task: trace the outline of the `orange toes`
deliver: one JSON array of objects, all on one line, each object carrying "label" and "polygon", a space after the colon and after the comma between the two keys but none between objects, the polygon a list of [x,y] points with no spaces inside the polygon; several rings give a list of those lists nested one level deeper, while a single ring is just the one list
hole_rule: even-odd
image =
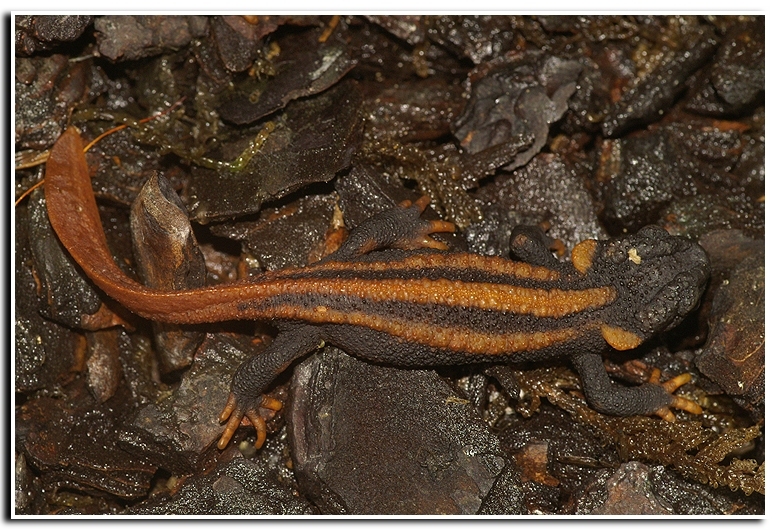
[{"label": "orange toes", "polygon": [[417,239],[415,243],[417,247],[422,248],[428,248],[438,250],[448,250],[448,244],[436,240],[426,236],[424,236]]},{"label": "orange toes", "polygon": [[655,412],[655,414],[664,420],[673,423],[677,420],[675,416],[668,407],[663,407]]},{"label": "orange toes", "polygon": [[431,201],[430,197],[426,195],[423,195],[414,202],[414,206],[421,212],[422,212],[427,208]]},{"label": "orange toes", "polygon": [[276,413],[282,409],[283,404],[279,400],[262,394],[253,406],[247,406],[245,410],[242,406],[238,406],[238,401],[235,395],[231,391],[226,405],[220,416],[220,422],[227,422],[217,445],[219,449],[225,449],[235,432],[246,418],[246,424],[251,424],[255,429],[257,437],[255,447],[259,449],[264,443],[267,434],[266,421],[274,417]]},{"label": "orange toes", "polygon": [[240,424],[242,419],[242,415],[234,414],[229,417],[229,420],[225,427],[217,445],[220,450],[224,449],[227,445]]},{"label": "orange toes", "polygon": [[219,422],[221,423],[225,422],[229,418],[230,418],[237,405],[237,401],[235,395],[231,392],[229,395],[226,405],[221,413],[219,417]]},{"label": "orange toes", "polygon": [[673,396],[673,401],[670,406],[680,410],[683,410],[693,414],[701,414],[703,411],[701,407],[696,403],[686,398],[678,396]]},{"label": "orange toes", "polygon": [[[394,246],[408,250],[414,250],[422,248],[427,248],[439,250],[448,250],[448,244],[436,240],[428,236],[435,233],[454,233],[456,229],[455,225],[451,222],[440,220],[427,221],[418,219],[413,232],[406,237],[396,242]],[[421,214],[429,205],[431,201],[430,197],[423,195],[413,203],[407,199],[398,204],[400,208],[414,208]]]},{"label": "orange toes", "polygon": [[672,393],[685,384],[691,381],[691,373],[685,373],[677,376],[661,384],[664,389],[671,394]]},{"label": "orange toes", "polygon": [[675,395],[671,395],[682,386],[691,381],[692,377],[690,373],[681,374],[667,381],[660,383],[660,370],[654,368],[649,379],[651,383],[661,386],[664,390],[670,394],[672,400],[669,405],[658,410],[654,413],[667,421],[674,422],[676,419],[674,414],[670,409],[682,410],[694,414],[702,414],[702,408],[695,402],[687,398]]},{"label": "orange toes", "polygon": [[419,234],[413,242],[413,248],[429,248],[439,250],[448,250],[448,245],[430,237],[430,234],[444,232],[453,233],[456,229],[454,224],[450,222],[439,220],[435,220],[426,222],[424,227],[421,229]]},{"label": "orange toes", "polygon": [[[283,406],[282,402],[276,399],[266,395],[263,395],[261,401],[258,406],[261,409],[268,409],[274,412],[277,412],[281,410]],[[273,415],[270,416],[273,417]]]},{"label": "orange toes", "polygon": [[267,432],[266,427],[266,422],[260,415],[257,411],[247,411],[246,416],[250,421],[255,428],[256,433],[256,437],[255,448],[260,449],[265,441]]},{"label": "orange toes", "polygon": [[442,232],[451,233],[455,233],[456,229],[455,225],[451,222],[439,220],[434,220],[429,222],[429,233],[438,233]]}]

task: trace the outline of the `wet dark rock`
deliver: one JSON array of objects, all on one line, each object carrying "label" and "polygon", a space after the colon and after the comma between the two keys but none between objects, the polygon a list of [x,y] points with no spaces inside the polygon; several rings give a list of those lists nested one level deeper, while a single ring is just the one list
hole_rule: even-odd
[{"label": "wet dark rock", "polygon": [[711,514],[716,515],[754,515],[764,513],[764,502],[761,496],[752,495],[747,503],[745,498],[725,488],[714,490],[704,485],[683,480],[676,473],[668,471],[660,466],[655,466],[650,469],[649,477],[655,495],[666,502],[677,515]]},{"label": "wet dark rock", "polygon": [[619,41],[631,38],[641,30],[635,17],[620,15],[601,15],[597,16],[575,15],[540,15],[533,18],[538,20],[546,31],[553,33],[574,34],[589,41],[598,42],[609,40]]},{"label": "wet dark rock", "polygon": [[637,229],[642,226],[656,221],[662,209],[676,199],[696,195],[698,190],[735,184],[728,172],[739,158],[741,151],[741,141],[737,131],[721,131],[704,126],[674,125],[662,127],[622,139],[604,141],[601,148],[599,167],[596,178],[604,198],[604,217],[607,222],[631,229]]},{"label": "wet dark rock", "polygon": [[22,393],[49,387],[66,381],[73,376],[72,371],[77,362],[74,350],[78,340],[74,332],[60,325],[43,318],[39,312],[39,299],[37,295],[39,284],[38,274],[33,264],[33,257],[29,241],[29,218],[27,205],[21,205],[15,209],[15,293],[14,352],[15,392]]},{"label": "wet dark rock", "polygon": [[[560,124],[560,129],[569,135],[584,132],[595,134],[600,131],[601,122],[611,104],[610,93],[612,77],[617,73],[612,70],[616,66],[603,57],[607,53],[603,51],[595,58],[586,57],[580,58],[578,62],[582,65],[582,70],[577,80],[576,89],[568,101],[569,112],[565,113]],[[606,66],[596,61],[607,62]]]},{"label": "wet dark rock", "polygon": [[256,352],[259,346],[252,344],[251,338],[232,338],[226,335],[208,335],[197,351],[191,369],[185,374],[177,388],[167,397],[150,404],[140,410],[130,425],[119,436],[124,448],[133,454],[142,457],[171,472],[179,474],[193,472],[206,449],[214,443],[224,429],[218,422],[219,414],[225,406],[233,373],[243,360]]},{"label": "wet dark rock", "polygon": [[446,216],[461,229],[482,218],[479,208],[466,190],[477,187],[480,181],[493,175],[501,167],[513,161],[517,152],[525,150],[532,145],[532,138],[521,134],[495,146],[490,146],[476,153],[463,152],[447,142],[440,146],[428,141],[434,140],[438,143],[449,140],[451,125],[466,103],[461,92],[432,79],[430,82],[415,83],[413,92],[403,85],[384,90],[364,106],[368,124],[364,135],[371,140],[363,145],[359,155],[368,165],[383,168],[383,173],[397,178],[416,182],[420,192],[431,197],[431,209],[442,216]]},{"label": "wet dark rock", "polygon": [[91,392],[98,402],[102,403],[114,396],[119,385],[122,374],[118,336],[119,331],[115,329],[109,329],[86,333],[87,351],[87,358],[86,363],[88,384]]},{"label": "wet dark rock", "polygon": [[41,314],[68,327],[79,328],[86,316],[96,313],[101,308],[101,300],[99,294],[62,247],[49,222],[42,190],[37,190],[31,199],[29,207],[29,235],[38,279],[41,283],[39,297]]},{"label": "wet dark rock", "polygon": [[168,112],[177,100],[181,100],[183,92],[188,97],[202,97],[201,94],[191,92],[195,74],[193,70],[181,64],[183,53],[169,53],[150,58],[135,70],[133,78],[139,106],[148,114],[161,114],[157,119],[150,121],[146,127],[139,126],[134,135],[136,139],[144,143],[154,145],[153,141],[155,137],[184,134],[188,132],[178,120],[173,119]]},{"label": "wet dark rock", "polygon": [[[538,509],[536,490],[533,484],[529,487],[523,483],[517,470],[507,465],[497,479],[494,486],[484,500],[477,515],[527,515],[531,513],[541,513]],[[550,491],[546,490],[547,497],[556,497],[555,491],[549,496]]]},{"label": "wet dark rock", "polygon": [[518,225],[536,225],[549,222],[548,236],[561,240],[569,249],[584,239],[603,239],[607,235],[598,223],[594,202],[585,188],[583,178],[572,165],[568,164],[557,155],[539,155],[527,166],[517,170],[511,175],[503,175],[479,190],[476,196],[486,204],[482,208],[486,220],[470,226],[466,233],[470,251],[494,255],[507,255],[511,231]]},{"label": "wet dark rock", "polygon": [[255,31],[258,25],[252,25],[240,16],[231,15],[227,16],[216,16],[211,19],[211,29],[222,62],[229,72],[243,72],[251,66],[257,55],[261,35]]},{"label": "wet dark rock", "polygon": [[466,103],[462,96],[462,89],[432,77],[429,81],[410,82],[385,88],[374,97],[365,101],[366,127],[366,136],[375,139],[392,139],[403,143],[436,139],[450,134],[450,126],[461,113]]},{"label": "wet dark rock", "polygon": [[765,284],[765,257],[762,245],[741,261],[731,272],[727,281],[718,286],[712,304],[712,311],[709,319],[710,331],[708,341],[695,363],[701,372],[752,413],[753,417],[763,417],[765,382]]},{"label": "wet dark rock", "polygon": [[392,34],[412,45],[420,44],[425,38],[426,29],[422,15],[365,15],[366,19],[380,26]]},{"label": "wet dark rock", "polygon": [[681,153],[690,153],[690,157],[698,161],[706,163],[712,168],[702,169],[694,168],[694,174],[702,181],[718,185],[735,182],[735,178],[725,174],[732,171],[742,155],[745,139],[743,132],[746,127],[736,123],[702,122],[693,121],[678,123],[661,129],[672,138]]},{"label": "wet dark rock", "polygon": [[[204,287],[206,278],[205,261],[192,230],[185,207],[166,179],[155,173],[144,186],[131,207],[130,222],[138,273],[146,286],[168,291]],[[153,322],[156,348],[160,355],[164,373],[190,365],[195,350],[203,339],[204,332],[184,329],[180,326]]]},{"label": "wet dark rock", "polygon": [[662,224],[670,231],[696,237],[717,229],[740,229],[751,235],[762,238],[765,220],[763,160],[763,138],[755,138],[746,125],[736,122],[691,122],[686,125],[678,124],[664,130],[669,133],[671,155],[675,157],[673,167],[693,177],[698,191],[696,195],[676,197],[661,213]]},{"label": "wet dark rock", "polygon": [[514,456],[515,468],[522,478],[522,487],[525,492],[525,509],[531,513],[561,513],[561,504],[564,499],[569,499],[566,504],[579,497],[587,484],[601,472],[601,468],[617,461],[617,456],[612,448],[605,446],[594,429],[582,423],[578,423],[568,414],[556,408],[544,406],[537,413],[525,420],[513,415],[505,421],[509,424],[502,427],[500,435],[502,447]]},{"label": "wet dark rock", "polygon": [[765,179],[765,144],[763,116],[763,110],[762,110],[753,115],[756,119],[753,128],[747,134],[746,142],[741,157],[733,171],[733,174],[740,179],[741,184],[751,191],[751,195],[756,196],[763,196]]},{"label": "wet dark rock", "polygon": [[160,167],[161,156],[153,147],[144,145],[137,140],[129,130],[122,130],[108,136],[87,153],[87,160],[90,167],[94,169],[93,188],[97,196],[119,204],[130,205],[152,172]]},{"label": "wet dark rock", "polygon": [[698,238],[712,231],[727,230],[741,230],[748,234],[761,236],[764,226],[764,210],[763,203],[758,203],[744,193],[734,192],[727,190],[718,193],[706,193],[689,197],[683,197],[675,200],[661,211],[659,224],[672,234]]},{"label": "wet dark rock", "polygon": [[124,499],[139,498],[147,494],[156,467],[145,460],[126,453],[117,446],[116,432],[126,417],[130,403],[126,396],[117,395],[97,408],[85,395],[74,388],[72,394],[65,398],[65,406],[56,399],[41,397],[28,401],[18,411],[21,430],[17,428],[17,448],[22,448],[29,463],[46,476],[42,486],[48,491],[56,492],[60,489],[74,489],[88,493],[102,492]]},{"label": "wet dark rock", "polygon": [[465,110],[453,126],[453,132],[460,142],[461,147],[470,153],[476,153],[488,148],[508,141],[513,137],[524,135],[534,139],[533,145],[528,149],[522,151],[506,169],[514,169],[526,164],[546,143],[550,124],[560,119],[568,108],[567,101],[576,89],[576,81],[582,68],[578,62],[538,53],[529,53],[519,57],[501,58],[488,65],[479,67],[470,74],[471,93]]},{"label": "wet dark rock", "polygon": [[202,75],[208,78],[213,82],[222,85],[227,85],[231,79],[231,74],[227,69],[220,56],[214,32],[207,30],[207,35],[203,38],[197,40],[192,50],[192,54],[197,61]]},{"label": "wet dark rock", "polygon": [[765,248],[765,240],[749,238],[740,230],[731,229],[727,230],[714,230],[699,237],[699,243],[706,251],[711,263],[713,279],[710,284],[712,288],[721,284],[741,262],[751,256],[762,254]]},{"label": "wet dark rock", "polygon": [[366,15],[367,19],[383,28],[409,45],[418,47],[416,51],[424,54],[432,43],[442,48],[459,59],[466,59],[474,64],[479,64],[518,48],[518,44],[515,38],[516,24],[515,17],[488,15],[451,15],[439,16],[411,15]]},{"label": "wet dark rock", "polygon": [[44,509],[46,505],[44,494],[40,481],[33,471],[27,464],[25,457],[22,453],[16,453],[14,465],[14,515],[32,515],[44,513]]},{"label": "wet dark rock", "polygon": [[462,16],[445,16],[426,17],[427,36],[430,40],[437,43],[461,56],[469,59],[475,64],[479,64],[491,58],[499,56],[515,48],[514,30],[512,17],[487,15],[477,16],[470,15]]},{"label": "wet dark rock", "polygon": [[145,334],[120,333],[119,337],[120,349],[120,359],[123,377],[123,384],[127,386],[135,406],[139,407],[160,399],[168,390],[165,385],[160,385],[159,374],[158,358],[152,344],[152,339]]},{"label": "wet dark rock", "polygon": [[734,116],[763,101],[765,78],[765,30],[764,17],[760,16],[754,21],[732,26],[724,37],[706,77],[686,104],[686,109],[692,112],[721,117]]},{"label": "wet dark rock", "polygon": [[74,41],[80,37],[91,23],[94,17],[87,15],[16,15],[14,19],[15,23],[15,48],[17,55],[31,55],[36,52],[52,49],[62,43]]},{"label": "wet dark rock", "polygon": [[17,57],[15,61],[15,141],[17,149],[44,149],[50,147],[62,132],[74,107],[85,99],[89,93],[92,72],[90,66],[83,62],[70,63],[65,55],[54,54],[47,56],[39,56],[27,58]]},{"label": "wet dark rock", "polygon": [[291,387],[291,399],[288,405],[288,421],[291,431],[294,463],[301,488],[324,513],[355,514],[475,514],[507,463],[507,456],[498,448],[498,442],[466,400],[462,400],[431,370],[402,370],[365,363],[334,349],[325,349],[322,354],[310,357],[296,368]]},{"label": "wet dark rock", "polygon": [[[267,52],[263,52],[263,39],[282,25],[286,24],[300,26],[319,26],[321,21],[315,16],[286,15],[278,16],[257,16],[221,15],[210,17],[209,40],[220,60],[222,66],[228,72],[236,73],[247,71],[263,55],[273,55]],[[301,50],[307,47],[301,45]]]},{"label": "wet dark rock", "polygon": [[621,465],[617,471],[611,474],[603,470],[589,486],[585,495],[578,500],[575,513],[582,515],[694,515],[726,515],[762,513],[763,503],[760,498],[750,498],[751,503],[745,503],[745,498],[723,489],[713,490],[703,485],[683,480],[674,473],[666,470],[660,466],[649,467],[639,462],[633,461]]},{"label": "wet dark rock", "polygon": [[282,485],[266,466],[238,457],[219,465],[209,474],[187,480],[181,488],[172,498],[154,499],[131,508],[125,513],[135,515],[309,515],[317,513],[310,504]]},{"label": "wet dark rock", "polygon": [[[344,83],[318,96],[290,103],[274,131],[244,168],[237,172],[226,170],[216,171],[198,167],[193,170],[190,193],[190,214],[201,222],[213,219],[232,217],[257,212],[264,201],[281,197],[307,184],[328,181],[339,171],[348,166],[361,141],[362,119],[358,112],[362,99],[354,84]],[[247,147],[245,142],[239,149]],[[242,190],[239,196],[235,190]],[[222,159],[232,159],[230,155]],[[232,156],[238,156],[238,150]]]},{"label": "wet dark rock", "polygon": [[483,217],[477,202],[465,191],[477,187],[481,180],[496,173],[500,167],[512,161],[517,152],[530,146],[530,139],[522,135],[474,154],[461,152],[450,145],[429,149],[421,149],[413,144],[399,144],[395,141],[388,139],[378,142],[369,158],[374,165],[385,165],[385,172],[399,179],[412,180],[416,182],[421,193],[431,198],[431,209],[443,217],[447,217],[459,228],[464,229]]},{"label": "wet dark rock", "polygon": [[[248,95],[240,94],[221,106],[219,110],[221,118],[236,124],[249,124],[285,106],[291,100],[320,93],[339,81],[357,62],[350,57],[345,44],[334,35],[324,43],[319,42],[320,29],[314,29],[302,34],[293,33],[277,41],[281,51],[269,68],[273,68],[274,74],[264,83],[251,85],[252,93]],[[235,47],[231,47],[232,53],[236,53]]]},{"label": "wet dark rock", "polygon": [[124,60],[135,60],[159,54],[165,51],[185,47],[193,38],[205,35],[206,25],[206,18],[201,16],[110,15],[95,18],[95,27],[98,49],[102,55],[113,61]]},{"label": "wet dark rock", "polygon": [[634,85],[624,93],[619,101],[615,103],[602,125],[602,131],[605,137],[616,137],[642,125],[659,120],[678,96],[685,90],[687,78],[708,61],[716,49],[718,42],[711,28],[704,26],[699,35],[683,48],[679,50],[668,60],[654,69],[651,73],[636,81]]},{"label": "wet dark rock", "polygon": [[[458,78],[467,73],[470,65],[455,54],[427,38],[415,44],[399,39],[392,31],[380,29],[377,25],[360,18],[352,17],[349,24],[350,36],[348,40],[352,56],[359,61],[349,76],[361,80],[368,96],[372,95],[373,89],[382,90],[396,82],[417,81],[442,75],[450,79],[455,72]],[[392,16],[387,18],[396,19],[403,25],[403,16]],[[424,34],[427,30],[424,26],[419,28]],[[459,86],[460,81],[453,83],[453,87]],[[394,83],[386,83],[390,79],[394,79]]]},{"label": "wet dark rock", "polygon": [[62,326],[42,318],[35,312],[22,312],[17,304],[14,332],[15,347],[14,351],[15,387],[16,392],[28,392],[48,387],[68,380],[73,377],[72,370],[78,365],[74,349],[80,341],[73,332]]},{"label": "wet dark rock", "polygon": [[317,195],[303,198],[283,207],[265,210],[257,221],[245,221],[218,225],[211,229],[215,235],[241,241],[243,250],[251,254],[265,270],[273,270],[293,266],[304,266],[312,261],[312,249],[325,238],[336,204],[336,197],[332,195]]},{"label": "wet dark rock", "polygon": [[270,33],[280,26],[285,25],[303,27],[319,25],[323,25],[325,20],[331,21],[334,16],[323,16],[313,15],[297,14],[295,15],[258,15],[253,17],[264,33]]},{"label": "wet dark rock", "polygon": [[653,491],[650,479],[651,468],[639,462],[629,462],[621,465],[613,475],[602,481],[598,481],[591,487],[598,486],[590,492],[589,496],[599,495],[603,499],[590,507],[587,502],[577,510],[579,514],[602,515],[670,515],[674,513],[671,506],[663,498],[656,495]]},{"label": "wet dark rock", "polygon": [[87,15],[55,16],[39,15],[31,17],[36,37],[41,40],[50,42],[57,41],[63,42],[75,40],[82,34],[93,18]]}]

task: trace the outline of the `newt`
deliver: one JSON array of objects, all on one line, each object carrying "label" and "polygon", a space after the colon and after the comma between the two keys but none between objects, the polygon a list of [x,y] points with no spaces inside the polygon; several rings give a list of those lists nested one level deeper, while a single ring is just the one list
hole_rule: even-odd
[{"label": "newt", "polygon": [[520,231],[515,238],[515,250],[529,262],[450,251],[431,234],[455,231],[454,225],[444,221],[425,221],[419,216],[429,202],[423,199],[383,211],[356,227],[339,249],[316,264],[268,272],[254,279],[189,290],[167,291],[145,287],[121,272],[108,249],[78,131],[70,127],[55,144],[46,165],[45,193],[49,219],[62,244],[97,287],[140,317],[163,322],[189,324],[247,319],[270,321],[279,333],[267,350],[244,361],[233,376],[231,390],[219,421],[227,423],[217,446],[224,449],[245,417],[256,428],[258,448],[265,441],[265,423],[283,404],[265,394],[277,376],[294,361],[316,349],[324,340],[361,359],[410,367],[428,367],[477,363],[517,363],[567,358],[580,375],[586,400],[595,410],[612,415],[657,415],[674,422],[673,408],[699,414],[702,409],[691,400],[672,394],[691,377],[685,373],[661,384],[657,372],[643,385],[628,387],[610,381],[600,356],[611,349],[632,350],[653,336],[677,325],[699,302],[711,269],[705,252],[698,244],[651,225],[634,234],[605,241],[586,240],[573,247],[570,262],[556,260],[536,234]]}]

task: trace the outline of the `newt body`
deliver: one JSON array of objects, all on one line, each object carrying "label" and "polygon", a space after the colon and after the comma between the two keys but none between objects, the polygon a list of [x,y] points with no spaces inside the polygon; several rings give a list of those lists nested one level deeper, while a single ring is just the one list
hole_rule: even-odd
[{"label": "newt body", "polygon": [[655,227],[646,227],[634,235],[608,241],[587,240],[573,249],[571,264],[554,259],[533,232],[519,238],[518,252],[536,263],[442,251],[443,244],[428,237],[431,233],[455,230],[450,223],[424,221],[418,216],[428,203],[406,204],[378,214],[356,228],[339,250],[322,261],[307,267],[270,272],[251,281],[170,293],[145,287],[124,275],[114,263],[103,232],[77,131],[69,128],[53,148],[46,169],[46,197],[51,223],[63,244],[96,285],[133,312],[154,320],[186,324],[245,319],[273,321],[280,331],[268,349],[244,362],[234,376],[230,397],[220,420],[228,422],[218,446],[224,447],[245,416],[256,426],[259,447],[265,439],[265,422],[282,404],[262,394],[290,363],[317,348],[324,340],[364,359],[404,366],[435,366],[474,363],[509,363],[569,358],[581,376],[586,397],[595,409],[614,415],[657,414],[673,420],[669,406],[699,413],[698,405],[670,393],[689,379],[681,376],[661,385],[656,381],[628,389],[610,382],[599,355],[610,348],[632,349],[654,335],[678,324],[698,303],[709,273],[709,261],[700,246]]}]

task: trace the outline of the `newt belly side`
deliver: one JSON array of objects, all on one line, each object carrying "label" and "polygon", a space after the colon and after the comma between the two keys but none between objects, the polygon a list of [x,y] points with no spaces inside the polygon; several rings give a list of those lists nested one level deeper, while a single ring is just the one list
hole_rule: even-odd
[{"label": "newt belly side", "polygon": [[364,359],[406,366],[432,366],[487,362],[510,363],[568,357],[579,372],[588,402],[597,410],[614,415],[657,414],[673,420],[669,407],[700,413],[696,403],[670,394],[690,378],[686,374],[660,385],[656,377],[649,384],[628,388],[610,382],[599,355],[610,348],[630,350],[654,335],[678,324],[698,303],[709,274],[709,262],[702,248],[686,239],[670,236],[662,228],[649,226],[632,235],[608,241],[585,240],[573,249],[571,264],[555,260],[532,234],[521,238],[523,256],[539,256],[534,264],[472,254],[445,252],[443,244],[430,237],[432,233],[455,230],[449,222],[420,220],[425,200],[383,211],[355,229],[341,248],[325,260],[306,267],[269,272],[249,281],[198,289],[170,292],[148,288],[127,277],[115,264],[105,240],[78,132],[69,128],[55,144],[46,166],[46,201],[52,226],[66,249],[100,289],[138,315],[157,321],[187,324],[244,319],[272,321],[280,330],[276,339],[262,354],[246,360],[234,375],[231,392],[220,420],[228,422],[218,447],[224,448],[245,416],[256,427],[258,448],[265,439],[265,422],[282,404],[263,393],[289,364],[326,341]]}]

